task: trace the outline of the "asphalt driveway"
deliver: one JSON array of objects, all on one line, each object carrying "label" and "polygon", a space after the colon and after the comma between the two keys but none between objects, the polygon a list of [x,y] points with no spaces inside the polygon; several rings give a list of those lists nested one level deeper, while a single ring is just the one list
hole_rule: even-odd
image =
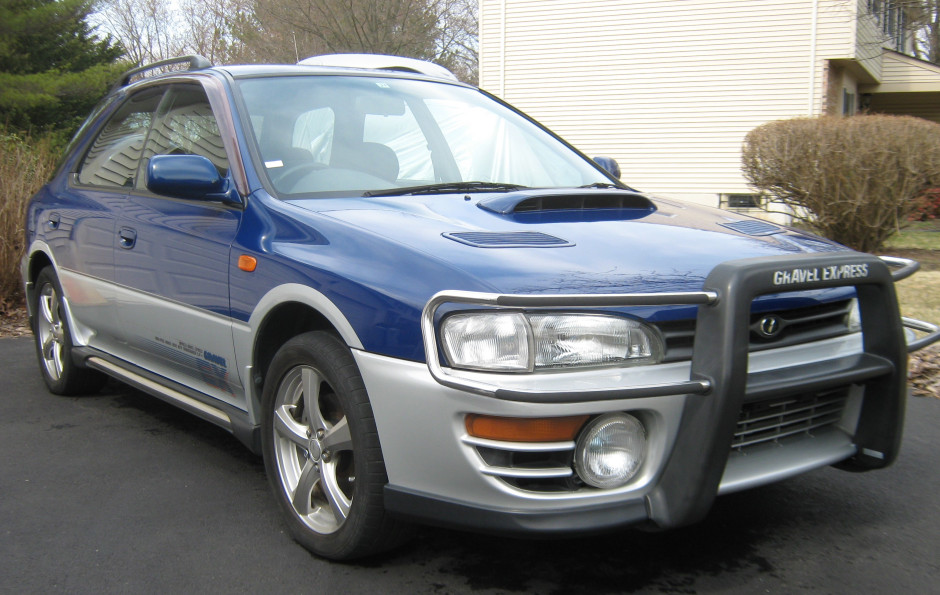
[{"label": "asphalt driveway", "polygon": [[940,446],[940,400],[910,397],[905,438],[899,462],[885,471],[857,475],[826,468],[780,484],[720,498],[707,520],[697,526],[667,533],[624,532],[578,540],[522,541],[423,528],[409,547],[366,563],[337,565],[312,557],[288,537],[266,483],[261,462],[223,431],[115,382],[99,396],[66,399],[48,394],[37,371],[30,338],[0,340],[0,574],[0,593],[308,592],[313,593],[703,593],[716,592],[935,593],[940,580],[940,471],[936,452]]}]

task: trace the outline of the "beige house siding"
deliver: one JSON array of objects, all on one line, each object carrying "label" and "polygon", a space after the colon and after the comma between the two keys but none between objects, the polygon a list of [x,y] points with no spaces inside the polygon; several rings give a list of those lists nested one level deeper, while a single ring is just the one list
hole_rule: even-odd
[{"label": "beige house siding", "polygon": [[480,84],[538,119],[590,156],[612,156],[620,163],[624,181],[640,189],[715,205],[726,195],[752,193],[740,172],[740,148],[747,132],[768,121],[810,115],[855,113],[858,109],[914,115],[940,122],[940,68],[883,48],[895,42],[885,34],[888,17],[869,15],[867,0],[480,0]]},{"label": "beige house siding", "polygon": [[858,12],[859,18],[855,19],[856,33],[855,38],[856,44],[853,52],[842,56],[834,55],[833,58],[845,57],[855,60],[860,67],[864,69],[866,73],[860,73],[860,78],[864,80],[866,74],[870,76],[873,82],[879,80],[882,75],[882,62],[881,57],[884,52],[883,46],[885,38],[882,27],[871,14],[867,14],[864,6],[867,0],[858,0],[859,8]]},{"label": "beige house siding", "polygon": [[[749,0],[678,0],[626,1],[604,0],[481,0],[481,86],[499,95],[542,122],[590,156],[605,155],[618,159],[626,182],[641,189],[717,205],[721,194],[751,192],[740,173],[740,148],[747,131],[770,120],[822,113],[828,84],[828,60],[857,53],[855,0],[777,0],[768,3]],[[843,80],[855,91],[853,78]]]},{"label": "beige house siding", "polygon": [[884,56],[883,74],[880,85],[876,88],[881,92],[933,92],[940,91],[940,66],[928,63],[903,55],[890,52]]}]

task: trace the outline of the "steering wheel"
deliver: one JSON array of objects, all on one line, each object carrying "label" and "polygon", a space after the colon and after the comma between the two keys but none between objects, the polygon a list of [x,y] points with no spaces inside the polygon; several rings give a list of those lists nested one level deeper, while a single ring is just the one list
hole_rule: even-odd
[{"label": "steering wheel", "polygon": [[315,161],[308,161],[294,164],[279,170],[276,175],[271,176],[275,186],[279,191],[287,193],[306,175],[313,171],[326,168],[326,165]]}]

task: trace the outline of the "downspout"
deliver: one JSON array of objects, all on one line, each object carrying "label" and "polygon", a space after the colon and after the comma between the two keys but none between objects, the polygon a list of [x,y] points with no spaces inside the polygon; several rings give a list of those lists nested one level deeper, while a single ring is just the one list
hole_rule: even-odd
[{"label": "downspout", "polygon": [[815,116],[815,100],[817,47],[818,25],[818,14],[819,0],[812,0],[811,32],[810,47],[809,82],[808,115],[811,117]]}]

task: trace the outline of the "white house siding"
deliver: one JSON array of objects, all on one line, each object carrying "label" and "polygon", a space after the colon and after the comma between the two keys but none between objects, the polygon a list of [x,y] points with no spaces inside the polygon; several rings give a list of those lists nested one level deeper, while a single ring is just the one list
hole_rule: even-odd
[{"label": "white house siding", "polygon": [[[609,155],[620,161],[624,181],[638,188],[716,205],[721,194],[751,192],[740,173],[740,147],[747,132],[766,121],[820,113],[827,80],[826,66],[831,59],[852,57],[856,50],[855,0],[481,0],[481,86],[504,97],[561,135],[588,155]],[[814,30],[813,8],[817,10]]]}]

